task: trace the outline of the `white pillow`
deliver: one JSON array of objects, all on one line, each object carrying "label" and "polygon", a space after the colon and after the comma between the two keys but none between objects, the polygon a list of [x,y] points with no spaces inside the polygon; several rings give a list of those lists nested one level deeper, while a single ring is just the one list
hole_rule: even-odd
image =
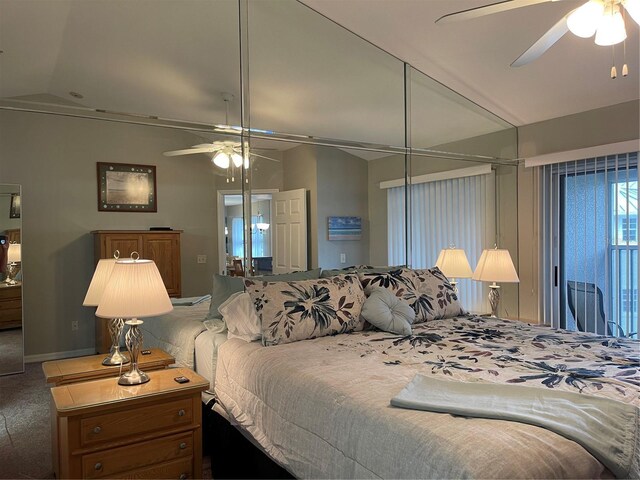
[{"label": "white pillow", "polygon": [[230,296],[227,300],[218,307],[218,311],[222,316],[227,326],[228,332],[228,338],[239,338],[248,342],[259,340],[262,338],[261,331],[261,322],[248,293],[242,292],[236,292]]}]

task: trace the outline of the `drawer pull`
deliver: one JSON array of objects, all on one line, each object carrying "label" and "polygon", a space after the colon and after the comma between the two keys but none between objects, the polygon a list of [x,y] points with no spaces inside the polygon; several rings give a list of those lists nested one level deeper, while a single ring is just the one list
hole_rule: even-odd
[{"label": "drawer pull", "polygon": [[178,416],[182,417],[183,416],[184,416],[186,412],[185,411],[184,409],[180,409],[178,412]]},{"label": "drawer pull", "polygon": [[94,468],[98,471],[102,469],[102,464],[99,462],[95,464]]},{"label": "drawer pull", "polygon": [[100,426],[96,426],[93,430],[93,431],[95,434],[99,434],[101,432],[101,428]]},{"label": "drawer pull", "polygon": [[181,449],[185,449],[187,446],[186,442],[182,442],[179,444],[179,448]]},{"label": "drawer pull", "polygon": [[181,480],[185,480],[189,477],[188,476],[186,473],[182,473],[179,478]]}]

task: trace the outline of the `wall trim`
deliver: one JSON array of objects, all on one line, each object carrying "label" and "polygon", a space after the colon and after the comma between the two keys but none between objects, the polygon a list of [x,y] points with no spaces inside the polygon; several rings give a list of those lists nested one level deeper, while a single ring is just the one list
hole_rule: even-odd
[{"label": "wall trim", "polygon": [[573,161],[627,153],[640,151],[640,139],[626,141],[594,146],[580,149],[557,152],[548,154],[540,155],[525,159],[525,167],[532,167]]},{"label": "wall trim", "polygon": [[24,357],[24,363],[33,363],[75,357],[91,355],[96,355],[96,348],[87,348],[83,349],[69,351],[57,352],[46,353],[44,354],[28,355]]}]

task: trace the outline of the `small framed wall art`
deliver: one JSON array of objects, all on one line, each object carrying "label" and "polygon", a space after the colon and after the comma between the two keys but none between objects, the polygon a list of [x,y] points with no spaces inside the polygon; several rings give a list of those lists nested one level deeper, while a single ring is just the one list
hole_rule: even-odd
[{"label": "small framed wall art", "polygon": [[328,219],[328,240],[361,240],[362,228],[362,222],[361,217],[349,216],[330,216]]},{"label": "small framed wall art", "polygon": [[97,162],[98,184],[98,211],[133,212],[157,212],[156,173],[156,167],[151,165],[141,165]]}]

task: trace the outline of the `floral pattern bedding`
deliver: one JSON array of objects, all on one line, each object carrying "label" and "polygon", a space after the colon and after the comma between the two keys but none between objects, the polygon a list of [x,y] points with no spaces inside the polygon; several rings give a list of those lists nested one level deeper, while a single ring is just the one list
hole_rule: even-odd
[{"label": "floral pattern bedding", "polygon": [[412,335],[405,336],[375,331],[363,332],[357,335],[342,335],[325,347],[329,351],[359,350],[361,357],[373,356],[391,370],[400,365],[413,368],[420,372],[468,381],[478,380],[500,383],[517,383],[535,387],[557,389],[603,396],[640,407],[640,341],[600,336],[587,333],[553,330],[547,327],[530,325],[522,322],[486,317],[467,315],[414,325]]}]

